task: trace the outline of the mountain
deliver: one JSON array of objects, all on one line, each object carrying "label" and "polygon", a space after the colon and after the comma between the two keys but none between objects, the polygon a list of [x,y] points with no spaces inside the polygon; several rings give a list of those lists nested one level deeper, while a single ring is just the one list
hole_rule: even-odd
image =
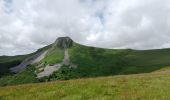
[{"label": "mountain", "polygon": [[0,86],[11,85],[29,83],[49,81],[62,80],[75,79],[79,78],[96,77],[106,76],[121,75],[133,74],[148,73],[153,72],[166,67],[170,65],[170,49],[145,50],[118,49],[108,49],[93,47],[86,46],[76,43],[69,37],[59,37],[54,43],[50,45],[40,49],[36,52],[31,54],[19,56],[10,57],[4,56],[0,57]]}]

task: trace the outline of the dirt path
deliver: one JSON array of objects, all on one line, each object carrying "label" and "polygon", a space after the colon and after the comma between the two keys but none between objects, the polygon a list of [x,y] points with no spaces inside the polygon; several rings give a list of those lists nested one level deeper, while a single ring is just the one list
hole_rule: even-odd
[{"label": "dirt path", "polygon": [[10,69],[12,72],[17,73],[21,72],[22,71],[30,64],[34,64],[39,62],[44,58],[48,51],[47,49],[47,51],[43,51],[36,54],[26,59],[19,65]]},{"label": "dirt path", "polygon": [[68,49],[65,49],[64,51],[64,55],[63,64],[66,65],[70,65],[70,61],[69,56]]}]

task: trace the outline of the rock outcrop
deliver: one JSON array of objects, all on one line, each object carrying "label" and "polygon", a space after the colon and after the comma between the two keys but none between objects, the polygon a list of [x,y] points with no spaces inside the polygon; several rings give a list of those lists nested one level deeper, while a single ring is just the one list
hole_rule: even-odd
[{"label": "rock outcrop", "polygon": [[73,40],[69,37],[60,37],[55,41],[54,46],[62,49],[66,49],[72,47],[73,43]]},{"label": "rock outcrop", "polygon": [[[73,40],[71,38],[67,37],[59,37],[55,42],[53,45],[53,48],[52,46],[51,50],[55,50],[55,48],[59,48],[64,50],[64,58],[62,62],[54,64],[55,65],[48,65],[44,67],[40,73],[37,73],[37,78],[39,78],[39,79],[47,76],[47,77],[51,75],[56,71],[57,71],[64,65],[69,66],[69,68],[76,68],[77,66],[71,63],[69,56],[68,48],[72,47],[73,43]],[[50,50],[49,51],[50,53]]]}]

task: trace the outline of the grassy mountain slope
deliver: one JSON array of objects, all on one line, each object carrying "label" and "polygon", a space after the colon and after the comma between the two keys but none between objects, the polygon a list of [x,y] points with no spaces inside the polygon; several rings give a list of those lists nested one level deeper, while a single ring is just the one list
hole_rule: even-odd
[{"label": "grassy mountain slope", "polygon": [[[70,79],[78,78],[91,77],[105,76],[116,75],[121,75],[130,74],[145,73],[152,72],[160,69],[166,66],[170,66],[170,49],[146,50],[141,50],[119,49],[105,49],[92,47],[84,46],[76,43],[75,42],[71,48],[69,48],[69,53],[70,59],[73,64],[77,65],[77,68],[73,68],[69,69],[67,66],[63,66],[61,69],[45,79],[46,80],[51,81],[49,80]],[[58,63],[62,61],[64,57],[64,50],[59,48],[55,46],[50,45],[48,46],[43,48],[32,54],[23,56],[9,57],[0,57],[0,64],[5,63],[5,65],[1,66],[0,65],[0,69],[2,72],[4,68],[8,73],[8,69],[16,64],[20,63],[25,58],[43,50],[49,50],[46,56],[40,63],[40,64],[47,65],[52,65],[56,63]],[[1,86],[8,85],[19,84],[37,82],[36,77],[34,74],[35,68],[38,65],[34,65],[33,64],[31,72],[28,67],[26,70],[21,73],[15,75],[11,75],[5,76],[0,79],[0,84]],[[32,77],[25,81],[22,81],[22,78],[17,78],[20,77]],[[19,61],[18,63],[14,63],[12,62]],[[12,63],[13,64],[11,66],[10,63]]]},{"label": "grassy mountain slope", "polygon": [[79,67],[69,69],[68,66],[63,66],[61,69],[50,76],[45,78],[45,81],[58,80],[63,80],[79,78],[90,77],[106,76],[115,75],[137,74],[140,73],[147,73],[155,71],[170,65],[170,60],[169,62],[170,56],[170,49],[147,50],[140,50],[120,49],[106,49],[91,47],[85,46],[75,43],[74,44],[70,49],[69,47],[69,52],[70,58],[72,63],[77,65]]},{"label": "grassy mountain slope", "polygon": [[23,61],[27,58],[39,52],[44,51],[52,47],[51,46],[50,44],[49,46],[47,46],[38,50],[35,52],[27,55],[11,56],[0,56],[0,86],[13,85],[19,84],[30,83],[38,82],[38,79],[36,79],[36,75],[34,73],[35,69],[36,70],[34,65],[29,65],[31,66],[27,68],[27,69],[20,73],[16,74],[13,73],[9,71],[10,68],[20,64]]},{"label": "grassy mountain slope", "polygon": [[169,62],[170,56],[170,49],[154,50],[127,50],[122,50],[104,49],[100,48],[88,47],[81,45],[77,44],[73,44],[75,45],[71,48],[69,50],[71,60],[73,63],[78,65],[78,69],[74,69],[74,71],[76,74],[76,76],[84,77],[98,76],[116,75],[123,74],[131,74],[142,73],[151,72],[157,70],[158,70],[163,67],[166,66],[170,65],[170,60]]},{"label": "grassy mountain slope", "polygon": [[22,55],[24,56],[20,55],[22,56],[0,56],[0,77],[7,74],[10,74],[9,68],[10,70],[10,68],[15,66],[19,64],[26,58],[31,55]]},{"label": "grassy mountain slope", "polygon": [[0,56],[0,77],[2,77],[4,75],[11,74],[11,72],[9,70],[10,68],[18,65],[24,60],[29,57],[35,54],[36,53],[49,49],[51,46],[50,44],[49,46],[47,46],[37,50],[36,52],[29,54],[25,55],[11,56]]},{"label": "grassy mountain slope", "polygon": [[0,87],[0,99],[4,100],[8,99],[19,100],[50,100],[54,99],[57,100],[86,100],[90,99],[97,100],[169,100],[170,98],[169,96],[170,92],[170,68],[167,67],[166,69],[160,69],[160,71],[145,74],[123,75],[114,76],[106,77],[92,78],[86,79],[82,79],[65,81],[61,81],[45,83],[32,84],[13,86],[4,87]]},{"label": "grassy mountain slope", "polygon": [[50,48],[46,56],[41,62],[41,63],[52,64],[50,65],[58,63],[62,61],[64,57],[64,50],[60,49],[56,47],[51,47],[53,48]]},{"label": "grassy mountain slope", "polygon": [[39,81],[38,80],[35,75],[34,73],[35,69],[35,67],[33,66],[29,66],[28,68],[20,73],[16,74],[7,75],[1,78],[0,79],[0,86],[14,85],[19,84],[31,83],[35,83]]}]

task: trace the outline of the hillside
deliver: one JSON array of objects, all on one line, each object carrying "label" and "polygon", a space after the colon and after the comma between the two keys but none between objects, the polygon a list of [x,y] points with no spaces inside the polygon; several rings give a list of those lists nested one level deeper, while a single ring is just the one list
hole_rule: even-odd
[{"label": "hillside", "polygon": [[9,71],[10,68],[15,66],[19,64],[24,60],[22,59],[25,59],[29,56],[31,55],[23,55],[19,56],[0,56],[0,77],[4,75],[12,73]]},{"label": "hillside", "polygon": [[47,49],[51,47],[51,45],[50,45],[48,46],[47,46],[43,48],[39,49],[35,52],[30,54],[23,55],[11,56],[0,56],[0,77],[4,76],[5,75],[9,75],[13,73],[9,70],[9,69],[18,65],[23,61],[28,58],[34,55]]},{"label": "hillside", "polygon": [[[148,73],[159,70],[159,69],[166,68],[166,66],[170,66],[170,49],[145,50],[118,49],[108,49],[93,47],[85,46],[74,42],[68,37],[60,37],[52,44],[46,47],[40,49],[36,52],[29,55],[22,56],[8,57],[0,57],[0,64],[5,62],[5,65],[0,66],[0,70],[5,68],[5,71],[0,79],[0,86],[11,85],[22,84],[27,83],[42,82],[47,81],[64,80],[81,78],[94,77],[108,76],[117,75],[122,75],[133,74]],[[30,61],[29,56],[31,59],[31,63],[26,64],[29,66],[23,66],[22,70],[18,70],[16,74],[9,72],[9,68],[14,68],[22,65],[22,61]],[[37,53],[48,51],[45,55],[39,62],[33,63],[36,59],[31,57],[37,54]],[[13,64],[13,61],[18,61],[19,58],[19,62]],[[7,65],[10,61],[13,65]],[[20,65],[17,64],[21,63]]]},{"label": "hillside", "polygon": [[126,75],[121,75],[105,77],[93,78],[64,81],[60,81],[45,83],[32,84],[13,86],[4,87],[0,87],[0,99],[3,100],[10,100],[12,97],[12,100],[43,100],[54,100],[52,99],[59,100],[169,100],[170,98],[169,96],[170,92],[170,68],[168,67],[155,72],[142,74]]},{"label": "hillside", "polygon": [[126,49],[122,50],[106,49],[90,47],[88,47],[81,45],[76,44],[69,50],[70,52],[70,57],[73,63],[77,64],[79,66],[76,70],[80,72],[84,72],[84,76],[92,75],[93,76],[98,76],[103,75],[101,76],[110,75],[129,74],[143,73],[150,72],[157,70],[158,70],[163,67],[170,65],[169,58],[170,60],[170,49],[150,50],[134,50]]}]

